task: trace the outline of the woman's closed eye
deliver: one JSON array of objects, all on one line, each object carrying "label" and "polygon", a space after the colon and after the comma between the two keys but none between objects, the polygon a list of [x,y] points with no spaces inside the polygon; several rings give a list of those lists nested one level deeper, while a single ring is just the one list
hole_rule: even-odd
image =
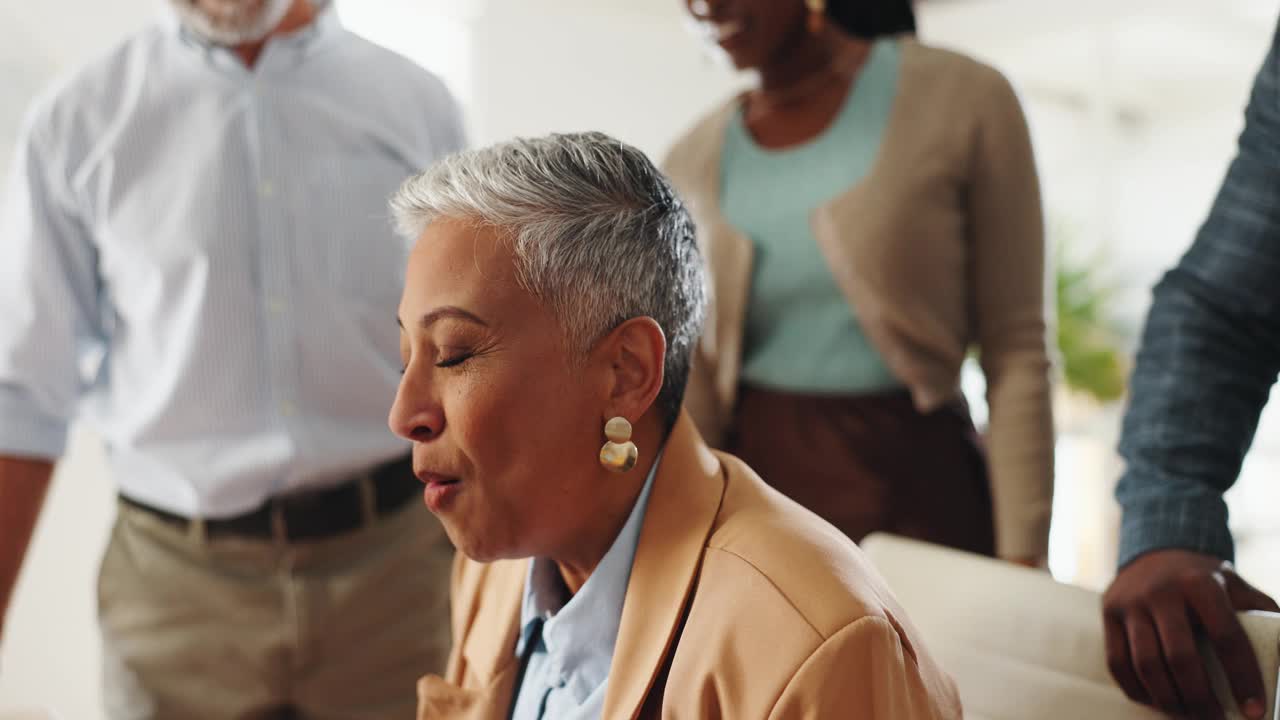
[{"label": "woman's closed eye", "polygon": [[439,368],[449,368],[461,365],[474,356],[474,354],[469,352],[463,352],[450,355],[436,362],[435,366]]},{"label": "woman's closed eye", "polygon": [[[457,352],[449,355],[439,360],[434,363],[435,367],[445,369],[459,366],[475,356],[473,352]],[[405,375],[409,364],[401,362],[400,375]]]}]

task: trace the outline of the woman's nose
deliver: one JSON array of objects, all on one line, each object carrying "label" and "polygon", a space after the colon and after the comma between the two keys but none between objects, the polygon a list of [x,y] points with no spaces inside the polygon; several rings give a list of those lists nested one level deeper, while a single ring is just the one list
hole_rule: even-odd
[{"label": "woman's nose", "polygon": [[425,384],[417,381],[407,373],[402,379],[389,415],[388,424],[393,433],[401,437],[416,442],[425,442],[438,437],[443,431],[445,424],[443,409]]}]

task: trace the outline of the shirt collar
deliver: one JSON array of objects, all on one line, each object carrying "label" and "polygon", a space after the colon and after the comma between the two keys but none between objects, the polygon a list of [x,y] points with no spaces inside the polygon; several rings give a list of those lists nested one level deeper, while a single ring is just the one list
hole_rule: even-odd
[{"label": "shirt collar", "polygon": [[[342,29],[342,24],[332,0],[313,0],[316,12],[315,17],[308,25],[286,35],[269,38],[264,47],[261,56],[284,54],[295,57],[303,57]],[[221,62],[231,58],[236,66],[244,68],[238,59],[233,58],[231,48],[213,43],[189,31],[182,24],[176,12],[166,6],[164,13],[164,25],[179,38],[182,44],[201,53],[211,62]]]},{"label": "shirt collar", "polygon": [[618,633],[628,583],[648,500],[661,458],[660,451],[624,526],[595,570],[576,594],[565,603],[567,592],[556,564],[548,558],[534,558],[527,575],[521,613],[521,631],[516,650],[517,657],[523,655],[539,619],[543,619],[542,640],[547,653],[557,656],[560,666],[587,690],[596,687],[607,678]]}]

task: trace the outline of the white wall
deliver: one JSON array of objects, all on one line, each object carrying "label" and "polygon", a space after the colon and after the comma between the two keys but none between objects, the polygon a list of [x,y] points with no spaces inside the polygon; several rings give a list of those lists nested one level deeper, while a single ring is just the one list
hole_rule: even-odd
[{"label": "white wall", "polygon": [[514,0],[495,0],[479,18],[472,54],[473,106],[477,141],[487,142],[512,136],[587,129],[606,131],[658,157],[692,118],[731,93],[735,77],[710,57],[687,30],[680,0],[652,2],[565,0],[555,4],[556,12],[547,12],[549,4]]}]

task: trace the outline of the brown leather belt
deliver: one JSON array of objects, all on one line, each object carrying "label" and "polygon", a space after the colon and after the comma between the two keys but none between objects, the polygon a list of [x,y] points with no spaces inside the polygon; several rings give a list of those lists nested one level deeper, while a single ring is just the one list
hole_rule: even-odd
[{"label": "brown leather belt", "polygon": [[[226,518],[207,518],[202,520],[206,537],[230,536],[269,538],[279,536],[288,541],[316,540],[331,537],[355,530],[365,525],[368,520],[392,513],[402,507],[410,498],[421,495],[423,485],[413,476],[411,458],[406,456],[377,466],[368,472],[333,487],[278,496],[269,499],[256,509],[243,514]],[[170,524],[189,531],[195,520],[152,507],[121,494],[121,500],[127,505],[145,511]]]}]

